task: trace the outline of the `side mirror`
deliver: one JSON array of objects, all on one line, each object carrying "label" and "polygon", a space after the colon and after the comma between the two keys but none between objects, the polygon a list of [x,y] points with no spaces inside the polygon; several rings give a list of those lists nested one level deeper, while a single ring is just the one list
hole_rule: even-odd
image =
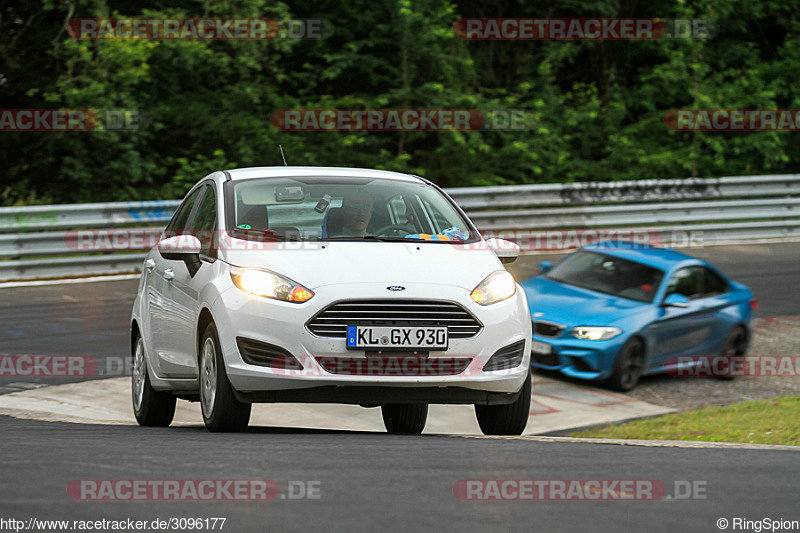
[{"label": "side mirror", "polygon": [[539,263],[539,269],[542,273],[546,273],[547,272],[551,269],[553,265],[552,262],[548,261],[544,261]]},{"label": "side mirror", "polygon": [[677,293],[672,293],[663,300],[662,307],[668,307],[687,308],[690,304],[690,300],[685,296],[681,294]]},{"label": "side mirror", "polygon": [[495,238],[490,238],[485,241],[488,248],[492,250],[503,263],[512,263],[517,259],[520,253],[520,247],[515,243],[507,240]]},{"label": "side mirror", "polygon": [[200,260],[199,256],[202,246],[200,241],[196,236],[184,234],[171,237],[159,241],[157,248],[162,257],[167,260],[184,261],[192,277],[200,267]]}]

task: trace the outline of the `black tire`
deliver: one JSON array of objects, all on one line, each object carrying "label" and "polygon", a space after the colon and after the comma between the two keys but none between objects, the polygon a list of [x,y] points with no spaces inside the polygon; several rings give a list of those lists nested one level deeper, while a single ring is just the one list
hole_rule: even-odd
[{"label": "black tire", "polygon": [[386,404],[381,406],[382,417],[387,432],[393,434],[420,434],[423,430],[426,423],[428,411],[428,404]]},{"label": "black tire", "polygon": [[607,386],[617,391],[624,392],[632,390],[638,383],[644,367],[645,359],[645,350],[643,342],[639,339],[635,337],[628,340],[620,350],[615,361],[613,373],[606,382]]},{"label": "black tire", "polygon": [[[206,328],[200,344],[198,382],[203,419],[207,429],[213,432],[240,432],[246,430],[249,423],[252,404],[240,402],[235,396],[232,386],[227,376],[216,329],[214,324],[210,323]],[[205,373],[206,355],[209,362],[213,361],[213,366],[208,367],[209,373]],[[207,344],[213,347],[213,352],[206,353]],[[213,394],[210,393],[213,384]],[[213,374],[213,380],[209,379]]]},{"label": "black tire", "polygon": [[138,334],[133,343],[132,354],[134,368],[132,373],[131,380],[132,405],[135,417],[140,426],[163,427],[169,426],[173,420],[176,406],[176,397],[170,393],[153,389],[148,375],[147,362],[144,352],[143,340]]},{"label": "black tire", "polygon": [[[727,336],[721,350],[720,355],[728,358],[745,355],[747,350],[747,338],[745,330],[741,327],[737,326]],[[727,373],[722,375],[714,376],[719,379],[728,381],[732,380],[736,377]],[[723,365],[724,370],[727,372],[730,367],[729,363]]]},{"label": "black tire", "polygon": [[527,424],[530,412],[531,396],[531,372],[530,368],[526,379],[515,401],[509,404],[497,405],[475,405],[475,412],[478,423],[484,435],[521,435]]}]

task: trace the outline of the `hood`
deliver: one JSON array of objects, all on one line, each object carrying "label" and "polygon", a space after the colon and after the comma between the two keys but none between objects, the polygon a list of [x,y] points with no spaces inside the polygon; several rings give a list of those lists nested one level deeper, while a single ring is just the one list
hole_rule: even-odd
[{"label": "hood", "polygon": [[291,242],[271,243],[262,249],[254,250],[225,249],[222,260],[235,266],[264,268],[285,276],[311,289],[325,285],[349,283],[385,283],[389,285],[401,285],[405,283],[433,283],[460,287],[472,291],[489,273],[505,268],[491,250],[448,244],[389,242],[329,242]]},{"label": "hood", "polygon": [[542,276],[538,276],[525,281],[521,284],[526,293],[532,317],[538,313],[542,313],[540,319],[553,321],[567,326],[584,325],[607,325],[640,311],[649,304],[609,295],[550,280]]}]

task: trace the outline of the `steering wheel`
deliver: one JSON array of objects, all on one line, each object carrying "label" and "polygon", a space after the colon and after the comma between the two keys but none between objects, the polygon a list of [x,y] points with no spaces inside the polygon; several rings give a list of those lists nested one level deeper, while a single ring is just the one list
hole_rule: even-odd
[{"label": "steering wheel", "polygon": [[[409,234],[407,227],[402,225],[396,224],[390,224],[380,228],[374,232],[374,235],[381,236],[386,232],[390,231],[396,233],[393,235],[383,235],[386,236],[396,236],[403,237]],[[406,232],[402,235],[398,234],[401,232]]]}]

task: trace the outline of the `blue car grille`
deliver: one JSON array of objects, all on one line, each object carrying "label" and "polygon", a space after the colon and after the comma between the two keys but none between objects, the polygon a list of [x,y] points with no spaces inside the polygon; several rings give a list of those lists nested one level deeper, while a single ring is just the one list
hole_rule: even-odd
[{"label": "blue car grille", "polygon": [[558,355],[554,353],[546,354],[540,354],[532,352],[531,357],[532,362],[545,366],[554,367],[559,365],[559,360]]},{"label": "blue car grille", "polygon": [[556,337],[561,334],[565,327],[564,325],[546,321],[533,321],[533,327],[535,334],[545,337]]}]

